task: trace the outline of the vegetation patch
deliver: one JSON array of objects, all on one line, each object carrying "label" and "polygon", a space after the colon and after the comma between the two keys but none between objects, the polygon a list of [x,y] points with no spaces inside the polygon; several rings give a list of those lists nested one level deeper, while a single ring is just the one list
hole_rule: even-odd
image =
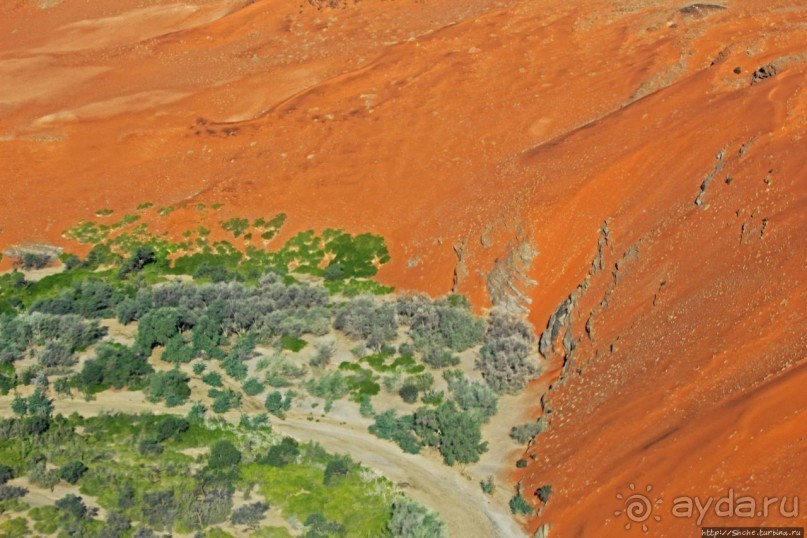
[{"label": "vegetation patch", "polygon": [[[454,295],[434,300],[422,295],[383,296],[390,291],[371,279],[390,256],[382,239],[369,234],[352,235],[338,230],[303,231],[272,251],[249,244],[260,236],[266,241],[276,236],[286,217],[223,220],[218,234],[200,226],[185,231],[178,240],[152,234],[136,214],[111,225],[83,222],[65,233],[70,239],[93,244],[85,258],[63,254],[64,271],[32,282],[18,269],[0,276],[0,393],[7,394],[16,418],[0,423],[0,462],[12,476],[27,476],[36,487],[51,487],[60,482],[77,485],[81,495],[60,499],[56,530],[45,506],[35,512],[17,497],[2,501],[4,511],[19,513],[30,532],[88,536],[147,536],[149,531],[212,535],[282,535],[286,529],[263,527],[264,516],[273,509],[307,535],[408,536],[411,529],[428,528],[431,537],[445,532],[436,516],[396,496],[393,487],[349,460],[328,454],[318,446],[296,444],[273,436],[269,422],[330,412],[337,401],[356,406],[362,416],[374,419],[369,432],[397,443],[406,453],[433,451],[448,465],[474,463],[488,449],[481,428],[497,413],[499,394],[519,391],[536,373],[532,329],[521,320],[496,312],[486,318],[474,315],[466,298]],[[114,399],[120,390],[177,416],[163,417],[114,415],[91,419],[53,416],[54,398]],[[535,424],[514,427],[512,437],[529,441],[540,429]],[[234,507],[235,491],[254,495],[245,505]],[[103,521],[90,506],[103,507]],[[212,241],[225,231],[230,240]],[[456,369],[474,363],[476,371]]]}]

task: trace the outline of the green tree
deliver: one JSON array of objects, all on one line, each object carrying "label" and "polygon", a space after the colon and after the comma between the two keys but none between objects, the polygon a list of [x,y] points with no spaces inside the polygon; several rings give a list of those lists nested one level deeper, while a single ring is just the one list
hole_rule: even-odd
[{"label": "green tree", "polygon": [[74,460],[62,466],[59,470],[59,475],[62,480],[64,480],[70,484],[76,484],[77,482],[84,474],[88,469],[82,461]]},{"label": "green tree", "polygon": [[98,345],[96,349],[96,362],[102,371],[102,382],[119,389],[129,385],[136,380],[142,379],[154,371],[150,364],[144,359],[135,355],[131,349],[121,344],[104,342]]},{"label": "green tree", "polygon": [[180,335],[175,335],[168,340],[165,346],[165,348],[161,357],[164,361],[173,363],[176,365],[189,362],[194,358],[194,352],[192,347],[186,343],[185,339]]},{"label": "green tree", "polygon": [[14,398],[12,399],[11,406],[12,411],[15,415],[20,416],[25,416],[28,412],[28,403],[26,399],[19,394],[15,394]]},{"label": "green tree", "polygon": [[163,372],[156,372],[152,374],[149,379],[149,385],[147,390],[151,401],[155,401],[164,400],[169,407],[179,405],[185,402],[191,393],[190,387],[188,386],[189,376],[178,370],[171,370]]},{"label": "green tree", "polygon": [[88,515],[88,510],[82,498],[72,494],[68,494],[55,502],[55,507],[69,514],[79,521]]},{"label": "green tree", "polygon": [[334,479],[347,476],[350,469],[349,461],[345,458],[339,457],[328,462],[325,469],[323,484],[328,485],[334,484]]},{"label": "green tree", "polygon": [[38,387],[28,399],[27,407],[30,414],[35,416],[46,417],[50,416],[53,410],[52,400],[50,400]]},{"label": "green tree", "polygon": [[187,420],[177,417],[170,416],[161,420],[157,426],[157,442],[161,442],[170,438],[179,439],[182,434],[190,429],[190,424]]},{"label": "green tree", "polygon": [[208,464],[211,469],[224,470],[230,469],[239,464],[242,456],[240,452],[230,441],[224,440],[218,440],[211,447]]},{"label": "green tree", "polygon": [[278,391],[273,391],[268,394],[265,401],[265,406],[267,410],[272,414],[281,418],[285,416],[284,412],[283,403],[283,398],[282,394]]},{"label": "green tree", "polygon": [[143,356],[148,356],[155,345],[166,345],[170,339],[193,327],[194,323],[194,314],[186,308],[162,307],[147,311],[140,319],[138,325],[138,330],[134,345],[134,349],[137,354]]},{"label": "green tree", "polygon": [[294,462],[300,453],[299,444],[296,440],[290,437],[284,437],[279,444],[271,446],[264,460],[268,464],[275,467],[281,467]]}]

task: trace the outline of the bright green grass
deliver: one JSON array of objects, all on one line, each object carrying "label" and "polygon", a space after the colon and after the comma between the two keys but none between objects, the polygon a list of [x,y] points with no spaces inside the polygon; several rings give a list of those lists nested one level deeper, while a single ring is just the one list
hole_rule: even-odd
[{"label": "bright green grass", "polygon": [[291,464],[280,468],[251,464],[242,466],[241,472],[243,476],[257,482],[259,490],[271,505],[280,507],[285,518],[294,515],[302,522],[311,514],[320,513],[329,520],[340,521],[349,531],[349,536],[362,537],[376,537],[389,536],[386,527],[389,518],[389,507],[392,500],[391,482],[382,478],[371,478],[367,481],[363,480],[359,472],[353,471],[347,476],[336,480],[334,484],[327,486],[323,485],[324,469],[313,465]]},{"label": "bright green grass", "polygon": [[281,339],[281,345],[282,349],[287,350],[294,352],[298,352],[305,348],[308,343],[304,340],[291,336],[283,336]]}]

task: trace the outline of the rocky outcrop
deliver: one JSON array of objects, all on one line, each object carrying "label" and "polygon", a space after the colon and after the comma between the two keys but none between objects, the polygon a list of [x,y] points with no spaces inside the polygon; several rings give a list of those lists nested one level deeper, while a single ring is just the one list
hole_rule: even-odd
[{"label": "rocky outcrop", "polygon": [[525,237],[523,229],[519,228],[517,236],[508,247],[504,255],[496,259],[492,268],[488,274],[486,280],[489,297],[493,305],[504,309],[510,313],[521,316],[527,312],[531,301],[529,290],[537,283],[529,278],[529,272],[534,259],[538,254],[538,250],[529,238]]}]

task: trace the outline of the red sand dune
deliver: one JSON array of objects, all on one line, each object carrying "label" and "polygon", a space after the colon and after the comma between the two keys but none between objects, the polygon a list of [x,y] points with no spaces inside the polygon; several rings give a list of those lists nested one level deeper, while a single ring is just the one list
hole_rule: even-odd
[{"label": "red sand dune", "polygon": [[[549,428],[527,452],[536,458],[515,477],[532,503],[536,487],[551,483],[555,492],[543,512],[525,522],[530,531],[551,523],[553,537],[641,535],[640,523],[627,532],[616,493],[652,484],[662,521],[649,520],[654,537],[694,535],[695,521],[670,515],[671,500],[679,495],[721,496],[729,489],[759,497],[803,494],[807,464],[807,316],[807,141],[807,98],[804,93],[807,55],[807,5],[793,0],[721,2],[727,9],[669,1],[502,1],[408,0],[319,1],[11,0],[0,4],[0,247],[30,241],[60,242],[63,229],[105,207],[122,214],[144,201],[186,207],[152,224],[165,228],[238,216],[290,215],[284,233],[329,226],[383,234],[394,257],[381,279],[402,289],[468,293],[479,307],[508,300],[526,306],[537,330],[579,285],[566,339],[577,343],[571,359],[557,341],[558,379],[544,399],[552,410]],[[752,519],[707,517],[705,523],[773,524],[794,522],[774,515]],[[197,203],[226,203],[219,213],[193,211]]]}]

